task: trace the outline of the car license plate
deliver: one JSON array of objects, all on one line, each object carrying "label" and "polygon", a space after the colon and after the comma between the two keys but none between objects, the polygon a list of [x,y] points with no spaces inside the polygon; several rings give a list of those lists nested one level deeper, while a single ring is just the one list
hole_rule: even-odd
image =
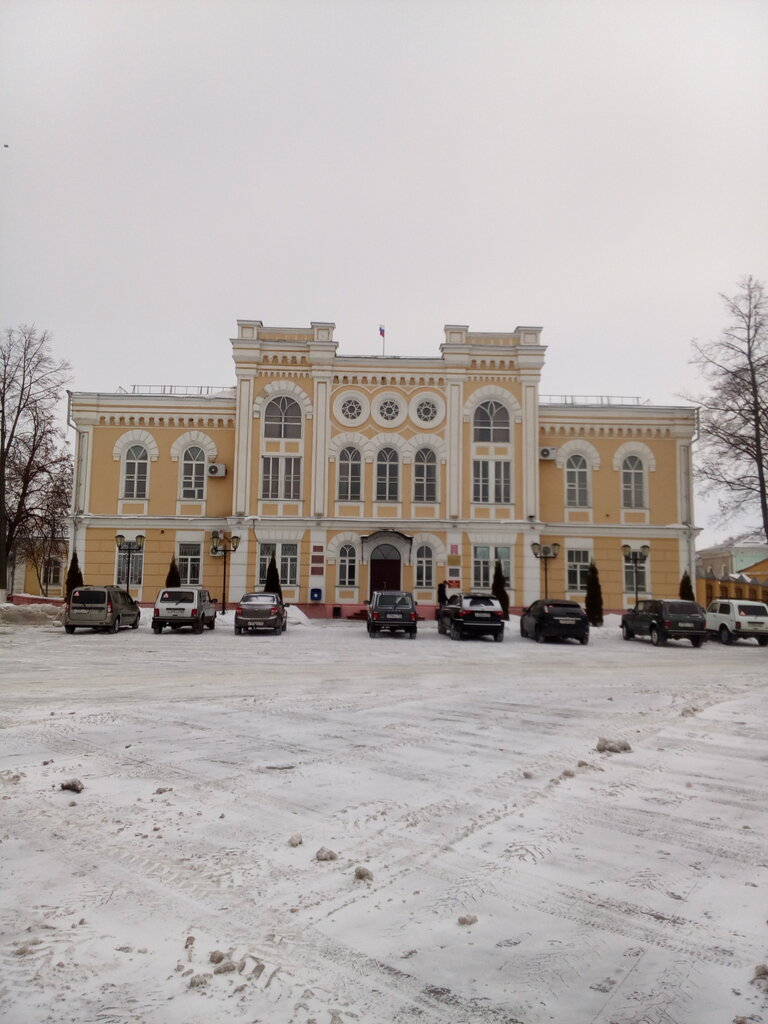
[{"label": "car license plate", "polygon": [[677,624],[681,628],[693,628],[693,623],[691,622],[686,621],[682,621]]},{"label": "car license plate", "polygon": [[576,621],[575,618],[560,618],[558,621],[562,624],[575,624]]},{"label": "car license plate", "polygon": [[491,617],[490,613],[486,612],[476,612],[475,615],[476,618],[480,618],[487,619]]},{"label": "car license plate", "polygon": [[171,616],[178,616],[183,614],[183,609],[175,608],[168,609],[168,614]]},{"label": "car license plate", "polygon": [[398,614],[387,614],[385,619],[392,620],[401,620],[402,616]]}]

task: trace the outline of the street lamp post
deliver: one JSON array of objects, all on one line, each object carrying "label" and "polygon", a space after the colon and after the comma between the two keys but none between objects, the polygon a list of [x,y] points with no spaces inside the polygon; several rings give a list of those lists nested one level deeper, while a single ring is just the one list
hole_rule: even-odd
[{"label": "street lamp post", "polygon": [[548,600],[548,561],[557,557],[560,550],[560,543],[555,543],[548,545],[542,545],[537,542],[531,543],[531,549],[535,557],[543,562],[544,568],[544,599]]},{"label": "street lamp post", "polygon": [[647,545],[642,545],[639,550],[634,550],[627,544],[623,544],[621,550],[625,560],[631,561],[633,568],[633,574],[635,605],[637,605],[638,597],[638,566],[644,564],[647,559],[651,548]]},{"label": "street lamp post", "polygon": [[223,583],[222,604],[220,614],[224,615],[226,611],[227,575],[227,560],[229,553],[237,550],[240,542],[240,537],[236,535],[231,535],[228,539],[226,535],[217,531],[212,531],[212,538],[211,555],[223,555]]},{"label": "street lamp post", "polygon": [[131,578],[130,572],[131,568],[131,559],[133,553],[142,551],[145,543],[145,536],[141,534],[137,535],[133,540],[126,540],[125,536],[118,533],[115,537],[116,546],[119,553],[127,555],[126,591],[130,592]]}]

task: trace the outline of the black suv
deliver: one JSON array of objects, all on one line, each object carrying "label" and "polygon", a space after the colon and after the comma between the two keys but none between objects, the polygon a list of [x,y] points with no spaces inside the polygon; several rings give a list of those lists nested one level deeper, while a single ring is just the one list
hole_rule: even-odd
[{"label": "black suv", "polygon": [[438,633],[449,634],[453,640],[460,640],[470,636],[491,635],[495,642],[502,642],[504,637],[504,625],[503,612],[499,602],[493,595],[478,593],[454,593],[449,599],[446,605],[440,607],[438,615]]},{"label": "black suv", "polygon": [[703,608],[695,602],[677,599],[638,601],[635,607],[622,616],[621,627],[623,638],[629,640],[641,636],[649,636],[653,645],[657,646],[665,643],[670,639],[689,639],[693,647],[699,647],[707,637],[706,624],[706,616]]},{"label": "black suv", "polygon": [[368,607],[367,628],[369,636],[373,639],[379,633],[387,630],[391,633],[404,632],[408,634],[411,639],[417,636],[417,619],[416,604],[411,593],[400,591],[378,591],[373,593],[370,601],[366,603]]},{"label": "black suv", "polygon": [[521,637],[532,637],[541,644],[548,638],[568,638],[578,640],[580,644],[585,645],[589,642],[589,621],[584,610],[577,602],[566,600],[550,600],[542,599],[536,601],[522,613],[520,621]]}]

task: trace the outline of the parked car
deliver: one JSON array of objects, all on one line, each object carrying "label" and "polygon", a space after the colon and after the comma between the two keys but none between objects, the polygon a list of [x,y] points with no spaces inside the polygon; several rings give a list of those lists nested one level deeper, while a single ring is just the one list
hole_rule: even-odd
[{"label": "parked car", "polygon": [[586,613],[580,604],[574,601],[554,599],[539,599],[522,611],[520,622],[521,637],[530,637],[541,643],[550,638],[573,639],[578,640],[580,644],[585,645],[589,643],[589,622]]},{"label": "parked car", "polygon": [[412,640],[417,634],[417,620],[416,603],[411,593],[402,591],[378,591],[373,593],[370,601],[366,602],[368,610],[367,621],[367,629],[369,636],[373,639],[378,634],[385,631],[392,633],[401,632],[407,633]]},{"label": "parked car", "polygon": [[234,633],[240,636],[244,630],[246,632],[261,629],[270,629],[278,636],[287,629],[287,606],[283,602],[281,595],[268,592],[254,592],[243,595],[235,608]]},{"label": "parked car", "polygon": [[695,602],[677,599],[649,600],[639,600],[634,608],[622,616],[621,627],[623,638],[627,640],[647,635],[655,646],[666,643],[670,639],[689,639],[693,647],[699,647],[707,637],[705,610]]},{"label": "parked car", "polygon": [[713,637],[718,637],[723,644],[731,644],[735,641],[754,637],[760,646],[768,646],[768,606],[764,603],[756,601],[721,599],[714,599],[706,610],[706,626],[708,634]]},{"label": "parked car", "polygon": [[167,625],[174,630],[187,626],[197,633],[202,633],[204,628],[214,629],[216,622],[216,600],[210,596],[208,590],[200,586],[183,586],[165,588],[158,593],[153,610],[152,630],[159,635]]},{"label": "parked car", "polygon": [[64,620],[64,628],[67,633],[73,634],[77,628],[88,628],[117,633],[121,626],[129,626],[133,629],[137,629],[140,621],[140,607],[126,590],[113,585],[95,586],[80,586],[74,590],[65,609]]},{"label": "parked car", "polygon": [[438,620],[438,633],[447,634],[454,640],[462,640],[467,637],[488,635],[492,636],[495,642],[502,642],[504,637],[504,624],[503,611],[498,600],[490,594],[478,593],[453,593],[445,605],[439,609]]}]

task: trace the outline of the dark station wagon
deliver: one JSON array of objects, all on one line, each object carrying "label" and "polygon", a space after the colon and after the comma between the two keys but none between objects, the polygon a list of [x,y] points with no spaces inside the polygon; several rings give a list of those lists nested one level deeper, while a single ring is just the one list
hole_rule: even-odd
[{"label": "dark station wagon", "polygon": [[582,606],[575,601],[540,599],[522,612],[520,623],[521,637],[531,637],[541,644],[548,638],[570,639],[578,640],[580,644],[585,645],[589,642],[589,620]]},{"label": "dark station wagon", "polygon": [[411,593],[400,591],[378,591],[373,593],[370,601],[366,603],[368,607],[367,632],[372,639],[382,632],[405,632],[412,640],[417,634],[417,620],[416,603]]}]

